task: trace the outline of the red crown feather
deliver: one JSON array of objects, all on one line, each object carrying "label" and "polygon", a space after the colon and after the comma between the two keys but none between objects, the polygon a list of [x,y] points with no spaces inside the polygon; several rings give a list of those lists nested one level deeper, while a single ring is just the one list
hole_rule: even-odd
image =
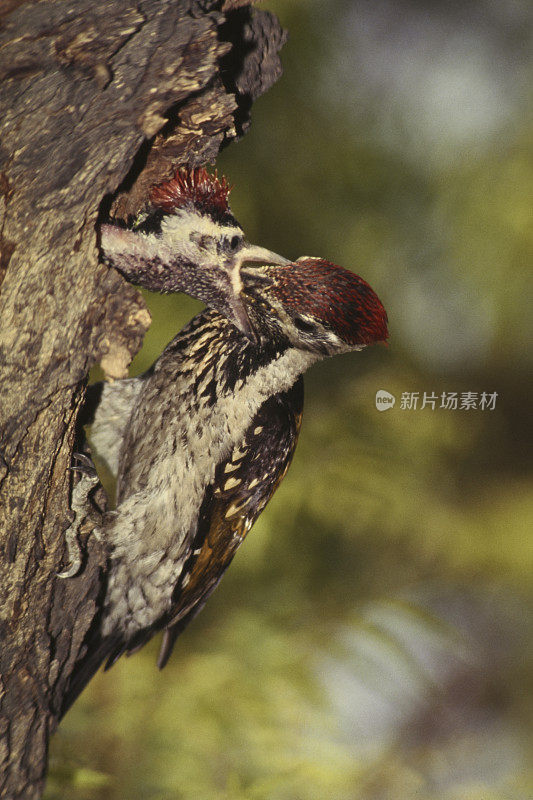
[{"label": "red crown feather", "polygon": [[272,291],[287,305],[312,313],[317,319],[328,322],[331,326],[348,344],[355,345],[384,341],[388,338],[387,315],[382,303],[367,282],[355,274],[324,259],[304,257],[292,263],[291,267],[271,267],[271,272],[278,272],[280,277],[275,283]]},{"label": "red crown feather", "polygon": [[173,178],[153,187],[150,192],[150,201],[156,207],[168,212],[191,204],[203,211],[214,213],[221,216],[229,212],[228,197],[232,188],[224,176],[219,180],[217,173],[211,174],[203,167],[190,169],[179,167]]}]

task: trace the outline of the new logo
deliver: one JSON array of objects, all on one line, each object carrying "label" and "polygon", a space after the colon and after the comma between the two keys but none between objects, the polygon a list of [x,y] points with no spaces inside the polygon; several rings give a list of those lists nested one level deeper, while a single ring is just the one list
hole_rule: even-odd
[{"label": "new logo", "polygon": [[380,411],[385,411],[390,409],[394,407],[396,400],[394,395],[384,390],[381,389],[376,392],[375,401],[376,409]]}]

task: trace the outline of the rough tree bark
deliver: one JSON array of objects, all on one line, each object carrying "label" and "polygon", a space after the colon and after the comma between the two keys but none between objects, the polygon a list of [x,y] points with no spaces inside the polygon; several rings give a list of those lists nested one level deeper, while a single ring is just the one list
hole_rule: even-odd
[{"label": "rough tree bark", "polygon": [[7,798],[39,798],[43,788],[48,738],[56,725],[67,683],[83,650],[84,638],[98,612],[106,559],[97,540],[91,537],[86,564],[78,577],[67,581],[55,578],[66,562],[64,532],[70,523],[71,457],[75,444],[77,415],[83,400],[89,367],[99,361],[110,378],[123,376],[151,320],[140,294],[117,273],[98,262],[96,223],[100,213],[135,214],[145,197],[148,185],[168,177],[178,164],[198,165],[214,160],[221,146],[246,131],[252,101],[276,80],[281,71],[277,53],[285,38],[277,19],[267,12],[254,10],[238,0],[224,3],[207,0],[104,0],[42,0],[38,2],[4,1],[0,26],[0,582],[0,796]]}]

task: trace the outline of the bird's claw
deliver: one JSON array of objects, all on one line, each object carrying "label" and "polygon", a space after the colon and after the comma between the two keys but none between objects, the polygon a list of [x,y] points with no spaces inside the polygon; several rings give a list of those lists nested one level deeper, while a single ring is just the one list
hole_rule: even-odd
[{"label": "bird's claw", "polygon": [[82,453],[75,453],[73,457],[80,463],[74,464],[70,466],[70,470],[95,479],[95,484],[98,480],[98,477],[92,461],[89,457]]},{"label": "bird's claw", "polygon": [[57,578],[65,579],[75,577],[79,571],[82,561],[82,557],[81,548],[77,536],[77,520],[69,527],[65,533],[65,536],[70,565],[68,569],[57,573]]},{"label": "bird's claw", "polygon": [[[82,474],[80,479],[72,489],[71,508],[75,516],[73,521],[65,533],[65,537],[70,566],[64,571],[57,573],[57,577],[64,579],[73,577],[78,574],[82,563],[82,553],[78,538],[78,532],[83,521],[89,514],[89,494],[99,481],[98,476],[90,458],[77,452],[74,456],[80,463],[69,468]],[[98,528],[95,527],[92,532],[99,540],[101,537]]]}]

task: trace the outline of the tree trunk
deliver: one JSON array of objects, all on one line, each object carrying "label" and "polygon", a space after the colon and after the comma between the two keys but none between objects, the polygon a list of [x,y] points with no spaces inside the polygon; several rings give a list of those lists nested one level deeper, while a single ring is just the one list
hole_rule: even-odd
[{"label": "tree trunk", "polygon": [[142,205],[149,185],[168,177],[178,164],[198,165],[214,160],[222,144],[239,137],[248,127],[251,102],[274,82],[281,72],[277,52],[285,38],[276,18],[237,2],[218,3],[207,0],[107,0],[97,3],[87,0],[3,1],[0,28],[0,633],[0,796],[7,798],[36,798],[42,793],[49,735],[56,727],[66,688],[84,649],[84,640],[99,610],[106,556],[94,536],[89,541],[86,562],[77,578],[61,580],[55,576],[66,563],[64,533],[70,522],[71,458],[76,442],[76,418],[83,401],[88,369],[98,361],[110,378],[124,376],[151,318],[138,292],[114,271],[98,262],[96,223],[100,215],[135,213]]}]

